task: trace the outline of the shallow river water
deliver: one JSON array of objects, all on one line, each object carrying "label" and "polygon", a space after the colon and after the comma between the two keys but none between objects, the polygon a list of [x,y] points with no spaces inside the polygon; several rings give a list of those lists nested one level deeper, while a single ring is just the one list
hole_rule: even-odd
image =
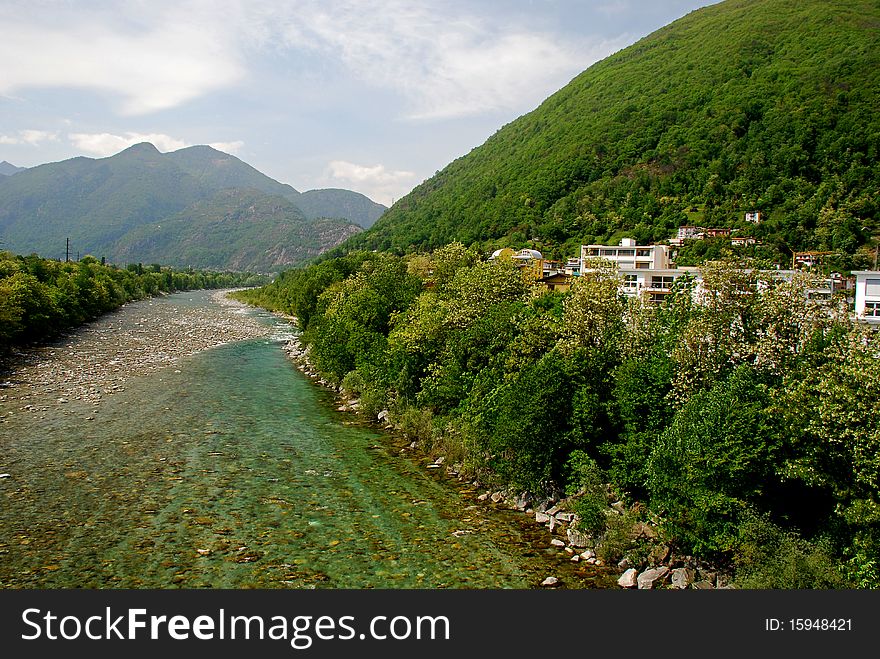
[{"label": "shallow river water", "polygon": [[[0,402],[0,472],[9,475],[0,480],[0,587],[369,588],[534,588],[547,576],[556,575],[569,587],[600,585],[604,578],[549,545],[549,533],[520,513],[477,503],[465,486],[437,470],[425,470],[426,461],[401,453],[403,442],[336,411],[332,393],[314,385],[288,362],[281,347],[291,328],[281,319],[253,310],[245,312],[270,327],[270,336],[234,342],[206,350],[151,373],[130,378],[122,389],[95,405],[83,399],[45,406],[40,413],[22,413],[20,401]],[[152,305],[177,304],[180,312],[214,304],[208,293],[185,293],[155,301]],[[125,308],[115,322],[126,323]]]}]

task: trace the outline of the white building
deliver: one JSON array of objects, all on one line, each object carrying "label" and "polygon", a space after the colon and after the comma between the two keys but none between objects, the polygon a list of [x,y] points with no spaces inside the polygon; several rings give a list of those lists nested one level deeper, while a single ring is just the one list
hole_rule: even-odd
[{"label": "white building", "polygon": [[855,290],[855,314],[857,318],[865,320],[873,324],[880,324],[880,271],[855,271],[851,273],[856,277]]},{"label": "white building", "polygon": [[581,271],[583,272],[586,268],[585,264],[592,259],[602,259],[616,264],[621,271],[625,269],[651,270],[666,269],[670,268],[669,249],[667,245],[638,246],[633,238],[623,238],[619,246],[587,245],[581,247]]},{"label": "white building", "polygon": [[622,279],[621,293],[630,297],[636,297],[643,294],[649,296],[649,301],[658,303],[671,293],[676,280],[683,276],[688,275],[698,284],[700,280],[700,274],[698,268],[677,268],[649,269],[621,268],[619,272]]},{"label": "white building", "polygon": [[618,246],[588,245],[581,247],[581,273],[589,270],[591,260],[601,259],[615,264],[622,281],[621,292],[630,297],[636,297],[644,293],[653,302],[660,302],[665,296],[670,294],[675,280],[684,275],[700,278],[697,268],[671,268],[668,245],[638,246],[633,239],[624,238]]}]

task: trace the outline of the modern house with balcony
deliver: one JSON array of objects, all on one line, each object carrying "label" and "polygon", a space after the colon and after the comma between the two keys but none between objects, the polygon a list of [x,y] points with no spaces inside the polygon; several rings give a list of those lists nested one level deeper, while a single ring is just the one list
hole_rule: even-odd
[{"label": "modern house with balcony", "polygon": [[588,245],[581,247],[581,272],[585,270],[585,263],[592,259],[602,259],[616,264],[621,271],[626,269],[649,270],[666,269],[670,268],[669,249],[666,245],[637,246],[635,239],[625,238],[620,241],[620,246]]},{"label": "modern house with balcony", "polygon": [[855,277],[855,300],[854,309],[856,317],[873,325],[880,325],[880,271],[853,271],[852,275]]},{"label": "modern house with balcony", "polygon": [[602,260],[615,264],[622,280],[621,292],[630,297],[646,294],[651,302],[661,302],[663,298],[671,293],[675,281],[686,274],[698,279],[699,275],[697,268],[674,268],[670,262],[668,245],[638,246],[633,239],[624,238],[618,246],[588,245],[581,247],[581,273],[589,270],[591,261]]}]

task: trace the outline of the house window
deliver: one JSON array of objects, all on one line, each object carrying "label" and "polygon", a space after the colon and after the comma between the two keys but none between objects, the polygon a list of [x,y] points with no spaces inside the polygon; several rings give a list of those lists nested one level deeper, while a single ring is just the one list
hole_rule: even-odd
[{"label": "house window", "polygon": [[624,287],[629,288],[636,288],[638,284],[637,275],[631,274],[625,274],[624,277]]},{"label": "house window", "polygon": [[674,282],[675,277],[670,275],[671,276],[656,276],[652,277],[651,288],[658,289],[670,289]]},{"label": "house window", "polygon": [[864,315],[866,317],[880,317],[880,302],[866,302],[865,306]]},{"label": "house window", "polygon": [[636,252],[636,256],[639,257],[650,257],[651,253],[650,255],[651,250],[647,249],[638,249]]},{"label": "house window", "polygon": [[635,265],[635,269],[649,269],[650,264],[645,262],[636,262]]}]

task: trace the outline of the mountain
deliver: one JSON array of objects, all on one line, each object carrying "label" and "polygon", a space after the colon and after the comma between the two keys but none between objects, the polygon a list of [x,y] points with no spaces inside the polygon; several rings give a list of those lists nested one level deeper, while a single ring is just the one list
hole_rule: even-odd
[{"label": "mountain", "polygon": [[271,196],[257,189],[224,188],[208,199],[197,202],[184,210],[159,222],[143,225],[129,232],[113,245],[113,253],[123,262],[185,263],[197,268],[223,268],[241,271],[272,272],[287,266],[301,264],[360,231],[360,226],[337,220],[308,220],[297,206],[283,196]]},{"label": "mountain", "polygon": [[27,168],[18,167],[13,165],[7,161],[3,160],[5,161],[0,162],[0,176],[9,176],[25,170]]},{"label": "mountain", "polygon": [[294,201],[307,217],[315,219],[319,218],[340,217],[350,220],[365,228],[371,227],[387,209],[384,205],[378,204],[362,194],[340,189],[317,189],[304,192]]},{"label": "mountain", "polygon": [[217,150],[209,146],[202,145],[185,148],[165,154],[165,158],[192,176],[208,189],[216,190],[226,188],[247,188],[261,191],[273,195],[282,196],[294,202],[301,194],[290,185],[283,184],[271,178],[234,156]]},{"label": "mountain", "polygon": [[[342,190],[328,197],[320,193],[314,198],[269,177],[234,156],[203,145],[163,154],[150,144],[142,142],[108,158],[95,159],[80,157],[27,169],[12,176],[0,177],[0,236],[7,250],[63,258],[68,237],[72,253],[102,255],[115,262],[154,261],[176,266],[277,268],[298,264],[359,231],[348,218],[363,221],[367,199],[357,193]],[[237,242],[252,239],[254,249],[233,248],[216,223],[222,221],[233,227]],[[310,211],[304,214],[296,204],[304,196]],[[161,238],[154,234],[155,226],[166,226]],[[200,238],[192,233],[198,226],[207,232]],[[156,249],[160,244],[169,250],[166,256]],[[320,211],[320,220],[311,213],[316,206]]]},{"label": "mountain", "polygon": [[[626,235],[648,243],[673,236],[678,225],[737,226],[773,245],[779,255],[790,257],[789,249],[836,250],[852,262],[880,232],[880,112],[880,4],[873,0],[729,0],[695,11],[589,68],[532,112],[503,127],[479,147],[455,161],[396,203],[371,229],[348,242],[345,247],[407,251],[435,247],[453,240],[484,245],[524,245],[530,240],[559,255],[576,253],[578,243],[613,242]],[[744,212],[760,210],[765,220],[758,226],[744,224]]]}]

